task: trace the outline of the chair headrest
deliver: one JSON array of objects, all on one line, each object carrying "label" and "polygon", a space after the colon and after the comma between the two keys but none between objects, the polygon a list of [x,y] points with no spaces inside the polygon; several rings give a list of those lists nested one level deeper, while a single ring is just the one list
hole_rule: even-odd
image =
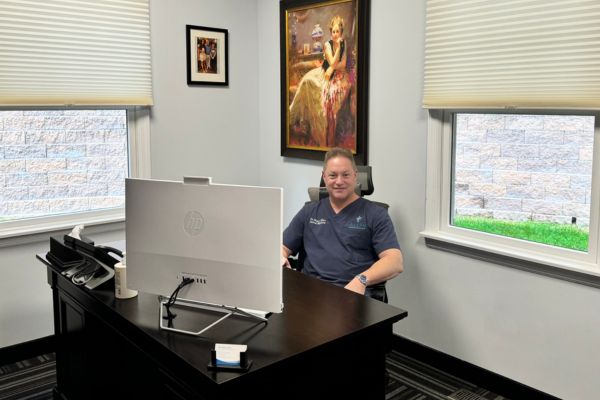
[{"label": "chair headrest", "polygon": [[371,166],[357,166],[358,171],[358,175],[357,180],[361,187],[361,196],[370,195],[374,192],[374,187],[372,179],[372,170]]}]

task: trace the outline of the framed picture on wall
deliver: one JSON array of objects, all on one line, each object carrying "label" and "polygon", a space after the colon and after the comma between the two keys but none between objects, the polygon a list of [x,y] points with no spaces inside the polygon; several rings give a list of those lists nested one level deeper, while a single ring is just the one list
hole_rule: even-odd
[{"label": "framed picture on wall", "polygon": [[368,114],[368,52],[370,3],[366,0],[334,0],[326,1],[304,0],[280,0],[281,70],[281,156],[322,160],[325,152],[333,147],[344,147],[352,151],[358,164],[367,164]]},{"label": "framed picture on wall", "polygon": [[213,28],[198,26],[186,25],[187,61],[187,81],[188,85],[228,85],[228,31],[225,29]]}]

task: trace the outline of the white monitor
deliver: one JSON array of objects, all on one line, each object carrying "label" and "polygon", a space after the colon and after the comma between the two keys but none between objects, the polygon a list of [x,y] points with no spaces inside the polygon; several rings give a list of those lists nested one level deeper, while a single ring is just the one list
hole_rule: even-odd
[{"label": "white monitor", "polygon": [[212,184],[210,178],[185,178],[183,182],[127,178],[126,183],[126,235],[127,287],[169,297],[186,276],[194,279],[194,283],[186,286],[179,292],[179,298],[219,305],[278,313],[283,308],[281,255],[282,232],[282,188],[276,188],[219,184]]}]

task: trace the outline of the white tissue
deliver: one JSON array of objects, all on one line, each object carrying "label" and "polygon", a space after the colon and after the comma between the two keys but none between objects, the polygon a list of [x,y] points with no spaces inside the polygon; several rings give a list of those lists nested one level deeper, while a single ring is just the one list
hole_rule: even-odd
[{"label": "white tissue", "polygon": [[83,225],[76,225],[68,235],[69,236],[73,237],[73,238],[81,240],[80,233],[83,231],[85,226]]}]

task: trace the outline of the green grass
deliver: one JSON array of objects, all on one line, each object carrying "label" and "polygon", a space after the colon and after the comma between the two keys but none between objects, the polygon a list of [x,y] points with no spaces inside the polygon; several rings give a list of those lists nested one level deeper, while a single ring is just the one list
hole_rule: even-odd
[{"label": "green grass", "polygon": [[490,218],[461,216],[454,218],[454,226],[495,234],[513,238],[522,239],[564,248],[582,251],[588,251],[588,232],[574,225],[569,225],[546,222],[522,221],[524,222],[499,220]]}]

